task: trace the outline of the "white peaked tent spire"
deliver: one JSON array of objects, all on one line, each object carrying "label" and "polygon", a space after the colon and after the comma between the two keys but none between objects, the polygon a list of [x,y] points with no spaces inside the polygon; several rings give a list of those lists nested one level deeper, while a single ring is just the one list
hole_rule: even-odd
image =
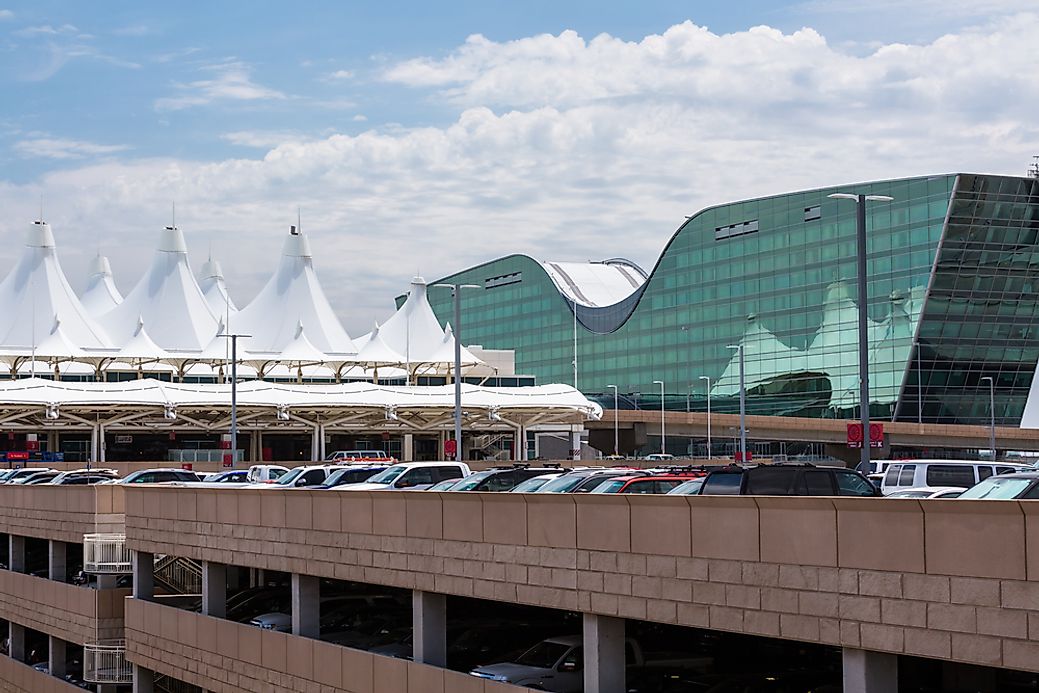
[{"label": "white peaked tent spire", "polygon": [[183,235],[177,227],[166,227],[160,234],[160,241],[150,266],[142,278],[120,304],[103,315],[101,319],[116,342],[123,343],[133,337],[140,316],[153,316],[157,318],[151,325],[151,338],[164,349],[198,351],[208,344],[216,332],[217,321],[191,271]]},{"label": "white peaked tent spire", "polygon": [[212,311],[219,316],[223,316],[226,312],[236,313],[238,308],[230,297],[228,292],[220,263],[210,255],[206,262],[202,265],[199,285]]},{"label": "white peaked tent spire", "polygon": [[[380,333],[383,341],[392,349],[406,356],[407,360],[412,363],[424,363],[445,362],[439,357],[445,338],[445,333],[428,302],[426,281],[421,277],[416,277],[412,280],[408,297],[398,310],[381,326]],[[453,363],[453,351],[445,361]]]},{"label": "white peaked tent spire", "polygon": [[[447,323],[445,328],[443,337],[436,351],[432,352],[429,359],[423,359],[423,362],[434,363],[450,363],[453,368],[454,358],[455,339],[450,323]],[[460,352],[461,365],[474,365],[483,363],[463,345]]]},{"label": "white peaked tent spire", "polygon": [[313,259],[306,235],[296,232],[285,239],[282,257],[274,274],[252,302],[238,312],[235,330],[252,335],[248,345],[253,352],[274,353],[283,352],[298,336],[298,326],[305,329],[307,341],[318,351],[328,354],[354,354],[357,350],[332,308],[321,286],[313,266]]},{"label": "white peaked tent spire", "polygon": [[405,356],[388,346],[381,336],[381,329],[377,321],[367,341],[358,352],[355,361],[362,364],[375,366],[384,365],[405,364]]},{"label": "white peaked tent spire", "polygon": [[158,361],[169,357],[169,354],[152,340],[146,331],[143,316],[138,316],[137,325],[133,335],[121,348],[115,358],[119,361],[135,365],[146,362]]},{"label": "white peaked tent spire", "polygon": [[123,297],[114,283],[112,271],[108,258],[98,253],[90,264],[90,274],[86,288],[80,296],[80,300],[88,312],[95,318],[112,309],[122,301]]},{"label": "white peaked tent spire", "polygon": [[55,243],[50,225],[38,220],[30,226],[26,245],[17,264],[0,284],[0,343],[8,347],[29,349],[40,344],[50,335],[56,323],[60,326],[60,336],[71,344],[88,349],[107,348],[111,346],[107,333],[90,315],[70,286],[57,258]]}]

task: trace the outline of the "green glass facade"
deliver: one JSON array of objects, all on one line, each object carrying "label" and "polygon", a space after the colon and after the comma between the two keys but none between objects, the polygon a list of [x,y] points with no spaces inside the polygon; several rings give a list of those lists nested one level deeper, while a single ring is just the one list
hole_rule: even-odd
[{"label": "green glass facade", "polygon": [[[855,202],[827,198],[836,191],[891,196],[894,201],[869,203],[867,214],[871,415],[876,419],[958,423],[988,422],[988,376],[995,378],[996,422],[1018,425],[1039,356],[1039,307],[1034,289],[1039,278],[1039,179],[961,174],[878,182],[815,190],[717,206],[694,215],[674,234],[642,289],[614,306],[595,308],[577,305],[578,387],[612,407],[611,385],[617,385],[626,406],[660,407],[658,380],[664,381],[668,409],[706,409],[706,376],[710,379],[711,404],[715,411],[738,411],[739,381],[735,345],[743,345],[749,413],[844,418],[857,417],[858,387]],[[486,288],[462,292],[463,342],[516,351],[516,372],[535,375],[539,382],[573,382],[574,304],[560,293],[539,261],[513,254],[437,281],[473,283]],[[451,321],[452,307],[448,291],[430,291],[430,301],[441,322]]]}]

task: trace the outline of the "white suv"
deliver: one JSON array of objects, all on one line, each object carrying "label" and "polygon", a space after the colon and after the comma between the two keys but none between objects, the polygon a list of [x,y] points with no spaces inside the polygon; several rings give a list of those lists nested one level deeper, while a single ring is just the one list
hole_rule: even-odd
[{"label": "white suv", "polygon": [[343,491],[361,490],[365,491],[386,490],[422,490],[442,481],[450,479],[460,479],[471,474],[470,468],[465,463],[447,462],[405,462],[393,465],[372,477],[367,482],[336,487],[332,490]]},{"label": "white suv", "polygon": [[272,483],[262,483],[249,484],[247,488],[281,489],[313,487],[324,483],[327,477],[334,471],[343,468],[339,465],[313,465],[294,468]]},{"label": "white suv", "polygon": [[964,460],[934,459],[908,459],[890,462],[886,467],[880,489],[884,495],[900,490],[927,486],[955,487],[968,488],[991,476],[1030,469],[1027,465],[1001,462],[996,463]]}]

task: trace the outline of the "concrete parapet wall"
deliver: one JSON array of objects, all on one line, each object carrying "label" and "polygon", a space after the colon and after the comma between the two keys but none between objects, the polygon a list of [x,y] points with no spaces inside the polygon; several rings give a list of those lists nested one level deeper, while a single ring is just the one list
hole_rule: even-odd
[{"label": "concrete parapet wall", "polygon": [[136,664],[218,693],[293,691],[343,691],[349,693],[517,693],[527,689],[479,679],[466,674],[373,654],[311,639],[263,629],[130,598],[127,602],[127,657]]},{"label": "concrete parapet wall", "polygon": [[82,543],[84,533],[122,533],[124,522],[124,487],[115,485],[54,486],[44,485],[0,485],[0,532],[46,539],[52,539],[74,543]]},{"label": "concrete parapet wall", "polygon": [[0,618],[79,644],[94,642],[98,640],[122,638],[124,598],[130,590],[100,590],[68,584],[24,574],[0,570]]},{"label": "concrete parapet wall", "polygon": [[0,656],[0,691],[7,693],[82,693],[82,689],[63,680],[38,671],[27,665],[5,656]]},{"label": "concrete parapet wall", "polygon": [[842,498],[698,497],[219,490],[144,487],[127,489],[127,535],[131,548],[218,562],[519,603],[1039,672],[1039,510],[1027,501],[928,501]]}]

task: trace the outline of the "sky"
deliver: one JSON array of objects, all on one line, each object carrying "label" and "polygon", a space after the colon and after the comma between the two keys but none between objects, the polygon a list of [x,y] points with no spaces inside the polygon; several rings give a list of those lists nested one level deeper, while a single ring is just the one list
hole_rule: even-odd
[{"label": "sky", "polygon": [[875,0],[567,2],[489,0],[277,3],[271,2],[0,2],[0,273],[13,268],[29,224],[42,213],[55,232],[64,269],[75,289],[84,287],[89,260],[99,251],[109,256],[119,288],[128,293],[148,265],[160,231],[176,213],[196,273],[209,255],[220,261],[237,305],[247,304],[274,270],[288,226],[301,217],[326,292],[351,336],[362,334],[393,311],[393,301],[417,272],[430,280],[502,255],[525,252],[543,260],[582,261],[624,256],[650,268],[684,217],[712,204],[856,181],[962,171],[1022,175],[1039,149],[1038,8],[1034,0]]}]

